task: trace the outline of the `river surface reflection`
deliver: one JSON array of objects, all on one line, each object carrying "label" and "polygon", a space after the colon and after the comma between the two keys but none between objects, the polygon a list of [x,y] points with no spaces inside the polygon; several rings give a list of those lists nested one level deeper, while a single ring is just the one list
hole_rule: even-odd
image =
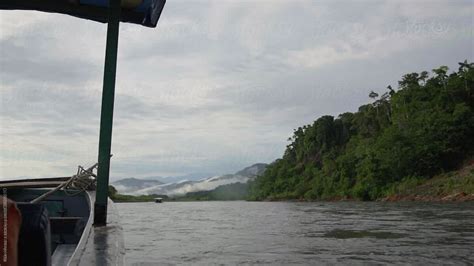
[{"label": "river surface reflection", "polygon": [[369,202],[300,203],[292,202],[235,202],[166,202],[162,204],[150,203],[124,203],[116,204],[120,213],[124,232],[126,251],[126,264],[131,265],[163,265],[190,264],[195,265],[234,264],[304,265],[325,264],[363,265],[392,263],[426,265],[433,264],[472,265],[474,261],[474,203],[391,203]]}]

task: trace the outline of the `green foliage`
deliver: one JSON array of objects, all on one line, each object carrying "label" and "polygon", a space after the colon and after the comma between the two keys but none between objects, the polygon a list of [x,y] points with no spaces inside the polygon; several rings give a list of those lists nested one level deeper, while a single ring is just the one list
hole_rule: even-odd
[{"label": "green foliage", "polygon": [[388,91],[379,97],[378,93],[371,91],[369,96],[374,102],[360,107],[358,112],[341,114],[336,118],[324,115],[312,124],[295,129],[283,157],[272,163],[264,174],[251,183],[249,198],[253,200],[278,199],[305,199],[310,200],[349,197],[365,200],[372,200],[389,194],[397,185],[406,186],[411,185],[457,167],[474,153],[474,83],[474,63],[462,62],[458,71],[448,75],[449,69],[445,66],[433,70],[434,75],[430,79],[428,71],[407,74],[402,77],[397,91],[388,86]]},{"label": "green foliage", "polygon": [[109,185],[108,190],[108,194],[110,198],[112,198],[118,193],[115,187],[111,185]]},{"label": "green foliage", "polygon": [[109,197],[115,202],[152,202],[157,198],[159,197],[167,201],[168,197],[169,196],[163,195],[159,195],[155,194],[149,195],[139,195],[135,196],[133,195],[129,195],[119,194],[115,188],[111,185],[109,185]]},{"label": "green foliage", "polygon": [[474,164],[472,163],[458,170],[438,175],[433,178],[429,179],[417,177],[407,177],[400,182],[393,185],[386,193],[387,196],[402,196],[400,197],[409,196],[434,197],[435,198],[441,196],[441,197],[459,193],[474,194]]},{"label": "green foliage", "polygon": [[248,195],[248,189],[249,185],[245,183],[232,183],[234,184],[223,185],[218,187],[213,190],[209,191],[204,191],[192,192],[186,193],[186,195],[179,197],[173,198],[173,200],[184,201],[214,201],[241,200],[245,200]]}]

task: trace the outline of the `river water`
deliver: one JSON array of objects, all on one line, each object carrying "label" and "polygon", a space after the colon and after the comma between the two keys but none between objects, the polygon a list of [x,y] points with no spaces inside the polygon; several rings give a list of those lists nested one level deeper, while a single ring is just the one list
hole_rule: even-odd
[{"label": "river water", "polygon": [[319,265],[323,264],[352,265],[374,265],[390,263],[424,265],[474,265],[474,203],[435,204],[431,203],[386,203],[368,202],[301,203],[289,202],[166,202],[161,204],[151,203],[126,203],[116,204],[121,216],[125,240],[127,265],[173,265],[177,264],[194,265],[236,264],[249,265]]}]

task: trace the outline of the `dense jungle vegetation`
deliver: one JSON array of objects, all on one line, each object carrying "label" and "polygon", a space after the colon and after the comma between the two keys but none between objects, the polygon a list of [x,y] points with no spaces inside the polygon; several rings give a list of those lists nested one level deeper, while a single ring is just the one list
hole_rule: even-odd
[{"label": "dense jungle vegetation", "polygon": [[161,198],[164,200],[168,200],[168,196],[166,195],[150,194],[152,195],[130,195],[122,194],[118,193],[118,192],[114,186],[110,185],[109,184],[108,194],[111,200],[115,202],[154,202],[156,197],[157,198]]},{"label": "dense jungle vegetation", "polygon": [[240,183],[232,183],[234,184],[222,185],[214,189],[209,191],[205,191],[189,192],[182,196],[172,198],[171,200],[182,201],[219,201],[240,200],[244,200],[248,195],[248,184]]},{"label": "dense jungle vegetation", "polygon": [[365,200],[373,200],[388,195],[401,184],[414,184],[440,174],[456,169],[472,157],[474,152],[474,63],[460,62],[458,72],[449,73],[448,67],[444,66],[434,69],[431,75],[426,71],[404,75],[398,85],[397,91],[388,85],[386,93],[380,95],[373,91],[368,95],[374,102],[361,106],[356,113],[344,113],[335,118],[331,116],[322,116],[313,123],[296,129],[282,158],[275,161],[267,169],[264,174],[251,183],[249,198],[253,200],[302,199],[311,200],[341,198],[351,198]]}]

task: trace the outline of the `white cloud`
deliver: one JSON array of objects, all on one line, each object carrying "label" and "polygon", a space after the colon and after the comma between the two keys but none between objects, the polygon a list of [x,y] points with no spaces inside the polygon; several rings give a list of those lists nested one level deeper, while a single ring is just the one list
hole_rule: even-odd
[{"label": "white cloud", "polygon": [[368,51],[356,51],[349,45],[343,43],[339,45],[333,44],[335,45],[317,47],[296,51],[290,51],[288,54],[288,62],[291,66],[296,67],[323,67],[329,64],[331,64],[346,60],[350,60],[363,58],[369,55]]},{"label": "white cloud", "polygon": [[[365,2],[327,1],[270,1],[248,2],[226,1],[168,1],[157,29],[121,24],[113,144],[112,177],[201,173],[228,174],[256,162],[270,162],[281,155],[292,129],[312,121],[321,115],[352,111],[366,100],[366,92],[392,84],[404,73],[429,69],[442,64],[453,65],[465,59],[473,61],[472,2],[410,1]],[[34,12],[2,11],[0,15],[0,178],[57,176],[72,174],[78,164],[93,164],[97,157],[98,130],[106,25],[59,15]]]}]

